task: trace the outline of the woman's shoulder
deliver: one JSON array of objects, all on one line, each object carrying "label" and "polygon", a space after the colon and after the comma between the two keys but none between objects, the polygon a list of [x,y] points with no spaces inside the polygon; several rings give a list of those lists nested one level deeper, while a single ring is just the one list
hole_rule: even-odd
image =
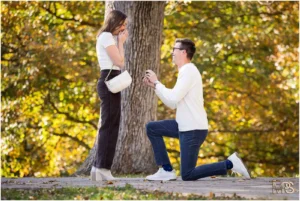
[{"label": "woman's shoulder", "polygon": [[116,42],[112,34],[113,33],[107,32],[103,32],[98,36],[97,41],[97,45],[100,45],[104,47],[105,48],[111,45],[115,45],[116,43]]},{"label": "woman's shoulder", "polygon": [[112,33],[108,32],[102,32],[98,37],[98,39],[108,38],[109,37],[113,37]]}]

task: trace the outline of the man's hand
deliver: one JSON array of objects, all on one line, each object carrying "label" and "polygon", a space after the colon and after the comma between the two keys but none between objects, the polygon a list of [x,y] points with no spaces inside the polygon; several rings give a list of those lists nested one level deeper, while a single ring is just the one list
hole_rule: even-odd
[{"label": "man's hand", "polygon": [[153,84],[158,80],[156,74],[151,70],[146,70],[146,74],[145,77],[149,79],[147,80]]},{"label": "man's hand", "polygon": [[143,78],[143,83],[147,85],[148,86],[153,87],[151,88],[155,88],[154,83],[153,82],[152,84],[146,76],[144,77]]}]

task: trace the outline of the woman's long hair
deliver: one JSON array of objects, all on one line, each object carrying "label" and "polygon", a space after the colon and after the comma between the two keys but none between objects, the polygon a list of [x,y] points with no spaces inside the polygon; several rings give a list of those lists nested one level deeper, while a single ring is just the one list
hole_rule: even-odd
[{"label": "woman's long hair", "polygon": [[103,25],[98,32],[97,37],[103,32],[108,32],[112,33],[119,27],[123,24],[127,17],[124,13],[118,10],[112,10],[107,16],[105,21]]}]

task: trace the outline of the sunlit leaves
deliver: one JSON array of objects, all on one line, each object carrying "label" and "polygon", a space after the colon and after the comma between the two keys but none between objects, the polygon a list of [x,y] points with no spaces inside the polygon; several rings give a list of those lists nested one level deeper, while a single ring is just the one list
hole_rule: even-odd
[{"label": "sunlit leaves", "polygon": [[[2,8],[2,28],[3,32],[2,39],[2,112],[3,116],[2,129],[2,165],[3,176],[56,176],[62,174],[72,174],[87,155],[89,150],[94,144],[99,113],[99,100],[96,93],[96,83],[99,71],[95,50],[95,35],[103,20],[102,12],[104,8],[103,2],[92,2],[88,3],[80,2],[4,2]],[[88,17],[92,12],[94,17]]]},{"label": "sunlit leaves", "polygon": [[[199,68],[203,78],[205,107],[208,114],[210,128],[208,138],[209,143],[202,145],[200,163],[219,161],[211,157],[220,155],[219,160],[223,159],[235,150],[246,156],[244,159],[252,171],[252,175],[264,175],[283,174],[282,170],[275,170],[281,165],[285,167],[285,172],[296,173],[294,167],[298,166],[299,156],[295,154],[298,150],[298,102],[298,55],[297,48],[299,43],[298,34],[298,11],[299,3],[291,2],[275,2],[269,5],[262,5],[256,2],[193,2],[187,5],[178,4],[171,15],[166,15],[164,27],[165,40],[162,49],[162,61],[161,77],[165,83],[172,83],[175,78],[175,74],[170,64],[170,53],[175,38],[189,38],[195,41],[197,49],[193,61]],[[168,114],[158,114],[160,119],[169,118]],[[284,133],[285,138],[277,137],[278,133]],[[292,164],[286,169],[286,163]],[[163,107],[159,102],[159,107]]]},{"label": "sunlit leaves", "polygon": [[[297,172],[299,164],[298,142],[299,118],[298,110],[299,102],[298,92],[299,86],[299,76],[298,51],[299,39],[298,2],[275,2],[265,5],[254,2],[202,2],[170,1],[167,5],[165,14],[161,60],[159,79],[170,89],[174,86],[178,74],[176,66],[172,65],[171,51],[176,38],[189,38],[195,41],[197,49],[193,61],[199,69],[202,75],[204,90],[204,104],[209,118],[209,135],[200,150],[198,165],[223,160],[234,151],[238,151],[254,176],[291,176]],[[104,2],[1,2],[1,56],[2,134],[1,143],[3,176],[47,176],[70,175],[75,171],[79,164],[83,162],[94,142],[99,114],[99,99],[96,92],[96,86],[99,70],[95,49],[96,33],[103,21]],[[166,139],[170,160],[178,172],[180,166],[178,140]],[[168,109],[158,100],[158,119],[175,119],[175,111]]]}]

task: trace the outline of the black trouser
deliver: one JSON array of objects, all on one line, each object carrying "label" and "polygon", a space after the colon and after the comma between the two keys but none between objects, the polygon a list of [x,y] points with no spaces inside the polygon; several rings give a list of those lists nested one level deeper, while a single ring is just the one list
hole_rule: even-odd
[{"label": "black trouser", "polygon": [[[96,157],[94,162],[94,166],[98,168],[102,168],[111,169],[112,164],[115,152],[118,135],[120,121],[121,109],[121,93],[111,93],[108,89],[104,82],[106,77],[110,70],[101,70],[101,76],[97,84],[97,89],[98,95],[101,100],[101,126],[99,131],[98,142],[98,146],[96,152]],[[109,75],[108,80],[109,80],[121,73],[119,70],[112,70],[111,74]]]}]

